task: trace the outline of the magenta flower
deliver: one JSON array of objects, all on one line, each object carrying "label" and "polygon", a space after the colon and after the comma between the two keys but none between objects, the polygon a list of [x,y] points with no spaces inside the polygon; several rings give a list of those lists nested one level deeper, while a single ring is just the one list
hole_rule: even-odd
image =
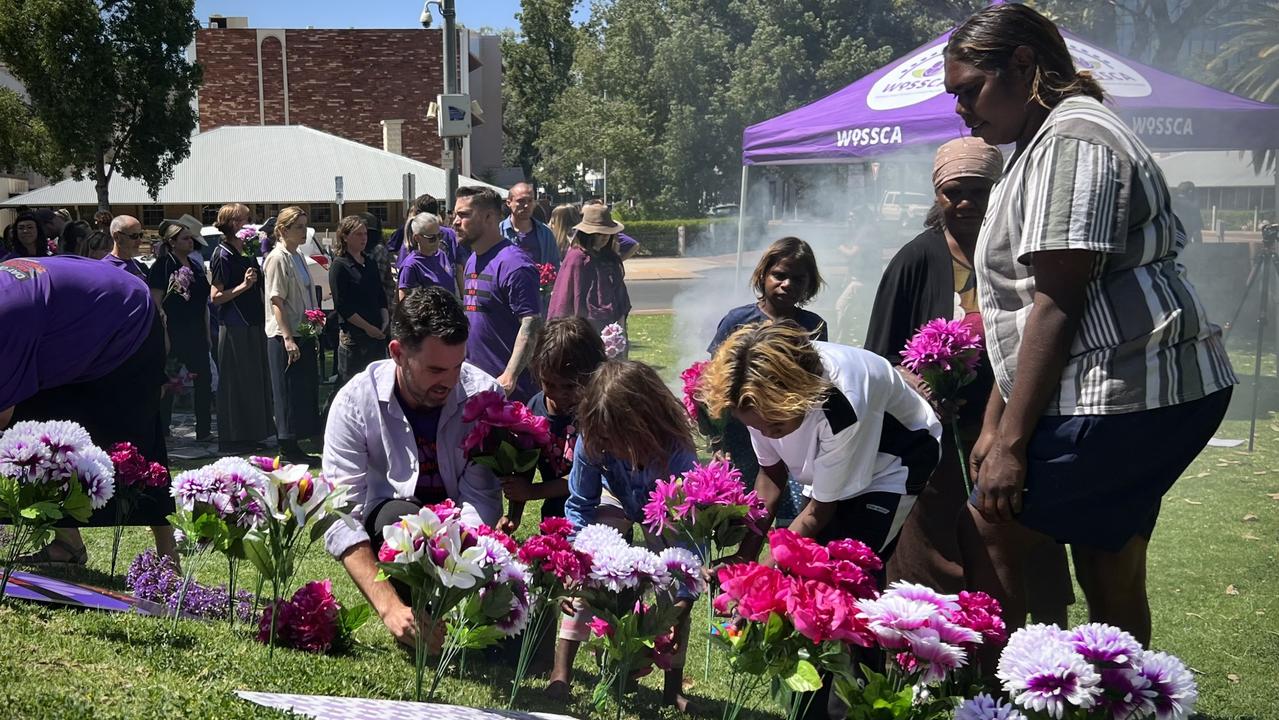
[{"label": "magenta flower", "polygon": [[787,529],[783,528],[770,531],[768,537],[770,552],[778,568],[783,571],[802,578],[826,581],[830,575],[829,570],[830,556],[827,549],[808,538],[802,537]]},{"label": "magenta flower", "polygon": [[902,365],[923,378],[930,388],[942,398],[953,398],[958,390],[975,379],[977,367],[981,360],[982,340],[967,323],[961,320],[949,321],[939,318],[925,323],[907,343],[901,354],[903,360]]},{"label": "magenta flower", "polygon": [[[500,475],[513,475],[527,472],[533,468],[541,455],[554,451],[548,418],[535,415],[521,403],[506,400],[499,391],[485,391],[469,398],[463,409],[463,422],[474,423],[461,444],[468,460],[484,465]],[[500,450],[505,444],[507,451]]]},{"label": "magenta flower", "polygon": [[680,377],[683,383],[683,403],[690,418],[696,419],[698,406],[695,397],[697,386],[702,374],[709,363],[708,361],[697,361],[681,372]]},{"label": "magenta flower", "polygon": [[1111,664],[1119,666],[1129,666],[1139,657],[1143,650],[1139,642],[1130,634],[1115,627],[1101,623],[1088,623],[1070,630],[1069,637],[1075,649],[1086,659],[1096,664]]},{"label": "magenta flower", "polygon": [[1192,715],[1198,696],[1197,687],[1193,675],[1178,658],[1164,653],[1144,651],[1141,656],[1139,673],[1150,683],[1149,690],[1154,694],[1151,699],[1157,720],[1184,720]]},{"label": "magenta flower", "polygon": [[961,591],[958,596],[959,610],[950,616],[951,621],[980,634],[987,643],[1002,643],[1007,637],[1006,627],[1001,615],[1002,609],[997,601],[985,593]]},{"label": "magenta flower", "polygon": [[612,637],[614,630],[610,624],[603,617],[595,616],[589,623],[589,628],[593,635],[601,638]]},{"label": "magenta flower", "polygon": [[813,642],[819,644],[829,640],[843,641],[866,647],[873,647],[874,637],[865,624],[858,616],[855,605],[856,597],[825,583],[813,580],[792,583],[787,603],[787,612],[796,630]]},{"label": "magenta flower", "polygon": [[539,532],[543,535],[557,535],[566,538],[572,535],[574,529],[572,523],[564,517],[550,517],[543,520],[539,526]]},{"label": "magenta flower", "polygon": [[282,600],[275,604],[267,606],[259,623],[258,642],[269,642],[271,624],[274,617],[277,642],[284,646],[317,653],[325,653],[331,649],[338,634],[338,618],[340,609],[332,593],[330,580],[308,583],[298,590],[291,600]]}]

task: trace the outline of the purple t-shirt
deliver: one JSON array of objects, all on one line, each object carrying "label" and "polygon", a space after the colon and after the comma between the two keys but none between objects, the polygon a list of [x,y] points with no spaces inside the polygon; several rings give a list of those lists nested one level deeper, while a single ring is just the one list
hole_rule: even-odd
[{"label": "purple t-shirt", "polygon": [[112,254],[107,254],[102,261],[124,270],[144,280],[146,279],[146,271],[136,259],[125,260]]},{"label": "purple t-shirt", "polygon": [[419,287],[439,286],[455,295],[457,291],[455,272],[452,264],[442,245],[433,255],[424,255],[416,250],[411,251],[399,265],[398,287],[407,290]]},{"label": "purple t-shirt", "polygon": [[[522,318],[541,314],[539,274],[528,254],[504,239],[482,255],[474,254],[467,260],[464,277],[463,305],[471,325],[466,355],[470,362],[496,378],[504,372],[511,356]],[[527,367],[519,379],[512,399],[525,400],[536,390]]]},{"label": "purple t-shirt", "polygon": [[73,255],[44,258],[15,258],[0,263],[0,326],[3,330],[3,340],[0,344],[0,409],[11,407],[35,395],[38,391],[103,377],[124,363],[145,342],[157,313],[146,282],[128,273],[111,271],[98,261]]},{"label": "purple t-shirt", "polygon": [[413,409],[405,402],[397,388],[395,392],[397,399],[413,431],[419,455],[419,474],[414,496],[425,505],[436,504],[448,499],[447,490],[441,475],[438,458],[437,443],[438,428],[442,407],[422,409]]},{"label": "purple t-shirt", "polygon": [[623,233],[618,233],[618,252],[620,256],[624,258],[630,250],[639,244],[635,239]]}]

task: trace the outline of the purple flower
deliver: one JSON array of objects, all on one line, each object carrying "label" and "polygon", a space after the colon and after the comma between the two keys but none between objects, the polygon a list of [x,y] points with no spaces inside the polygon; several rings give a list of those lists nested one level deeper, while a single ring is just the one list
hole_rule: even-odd
[{"label": "purple flower", "polygon": [[626,351],[628,344],[625,334],[621,326],[616,323],[612,323],[604,328],[600,335],[604,345],[606,357],[612,359],[621,355]]},{"label": "purple flower", "polygon": [[170,492],[179,506],[188,511],[194,511],[197,504],[208,506],[221,518],[231,523],[250,528],[254,527],[265,518],[265,509],[254,496],[254,491],[261,496],[267,492],[265,476],[245,460],[227,456],[210,465],[181,473],[173,479]]},{"label": "purple flower", "polygon": [[701,573],[701,562],[695,554],[683,548],[667,548],[660,553],[658,557],[665,567],[668,576],[676,583],[679,590],[695,594],[702,592],[704,585]]},{"label": "purple flower", "polygon": [[1010,704],[1005,704],[1002,699],[997,700],[985,693],[983,693],[964,701],[955,711],[953,720],[1026,720],[1026,716]]},{"label": "purple flower", "polygon": [[1100,669],[1102,695],[1098,699],[1098,708],[1108,712],[1111,718],[1118,720],[1148,717],[1155,709],[1152,701],[1155,694],[1151,689],[1151,682],[1136,670],[1126,667],[1111,667]]},{"label": "purple flower", "polygon": [[1069,634],[1073,648],[1091,662],[1098,664],[1112,664],[1122,666],[1130,666],[1143,650],[1139,642],[1130,634],[1115,627],[1101,623],[1088,623],[1072,629]]},{"label": "purple flower", "polygon": [[1101,692],[1099,675],[1091,664],[1072,647],[1069,634],[1052,625],[1030,625],[1012,635],[998,662],[997,676],[1002,682],[1004,689],[1017,705],[1060,719],[1069,707],[1089,709],[1097,704]]},{"label": "purple flower", "polygon": [[[126,574],[126,584],[136,598],[157,603],[174,611],[176,607],[184,579],[168,556],[158,556],[154,550],[147,550],[136,557],[130,565]],[[193,616],[216,619],[225,619],[227,610],[227,590],[225,586],[211,588],[192,582],[183,601],[182,613]],[[246,590],[236,592],[236,614],[241,620],[248,621],[252,614],[253,595]]]},{"label": "purple flower", "polygon": [[1161,652],[1152,652],[1146,651],[1141,654],[1138,662],[1140,675],[1151,683],[1149,688],[1153,695],[1152,700],[1157,720],[1183,720],[1191,715],[1198,698],[1197,686],[1192,674],[1178,658]]}]

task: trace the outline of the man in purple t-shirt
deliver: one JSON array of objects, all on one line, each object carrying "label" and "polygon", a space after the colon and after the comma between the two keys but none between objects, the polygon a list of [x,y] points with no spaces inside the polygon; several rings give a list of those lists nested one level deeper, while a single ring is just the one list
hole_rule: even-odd
[{"label": "man in purple t-shirt", "polygon": [[458,189],[453,224],[461,245],[472,252],[466,263],[463,279],[463,302],[470,324],[467,353],[469,361],[494,376],[512,400],[527,400],[536,390],[527,367],[534,340],[542,322],[538,272],[530,256],[502,236],[499,228],[502,201],[497,192],[487,187],[467,186]]},{"label": "man in purple t-shirt", "polygon": [[113,249],[111,253],[104,257],[103,261],[118,267],[136,276],[145,280],[146,272],[135,258],[139,254],[143,231],[140,222],[134,217],[127,215],[120,215],[110,221],[110,232],[113,242]]}]

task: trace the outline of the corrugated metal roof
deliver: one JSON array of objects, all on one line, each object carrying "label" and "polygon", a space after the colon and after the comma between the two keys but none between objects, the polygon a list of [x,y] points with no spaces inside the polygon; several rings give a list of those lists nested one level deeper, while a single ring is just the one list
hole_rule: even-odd
[{"label": "corrugated metal roof", "polygon": [[[390,202],[402,200],[402,174],[414,173],[416,192],[445,197],[446,173],[440,168],[300,125],[282,126],[226,126],[193,136],[189,157],[175,167],[172,180],[161,189],[156,199],[151,199],[142,182],[117,176],[110,181],[111,204],[134,205],[161,204],[216,204],[233,201],[253,204],[322,203],[334,201],[334,176],[344,177],[344,202]],[[28,205],[34,207],[96,205],[97,199],[92,180],[70,179],[0,202],[0,206]],[[489,185],[471,178],[462,177],[459,185]]]}]

